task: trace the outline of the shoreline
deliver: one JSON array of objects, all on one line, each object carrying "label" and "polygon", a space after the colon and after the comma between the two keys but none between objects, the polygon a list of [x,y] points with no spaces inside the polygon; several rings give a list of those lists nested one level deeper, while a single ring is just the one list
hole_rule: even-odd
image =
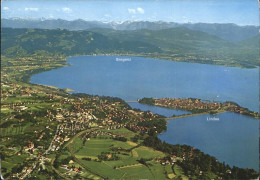
[{"label": "shoreline", "polygon": [[[219,64],[206,62],[199,60],[198,61],[194,60],[175,60],[174,58],[167,56],[159,57],[161,56],[154,56],[142,54],[116,54],[110,53],[108,54],[92,54],[80,55],[66,56],[66,61],[70,58],[82,56],[110,56],[127,57],[131,56],[133,57],[150,58],[156,60],[172,61],[175,62],[192,63],[205,65],[220,66],[234,68],[251,69],[260,68],[260,65],[250,65],[250,67],[241,65],[242,66],[237,66],[226,64]],[[214,62],[220,62],[218,61],[211,61]],[[201,62],[198,62],[199,61]]]}]

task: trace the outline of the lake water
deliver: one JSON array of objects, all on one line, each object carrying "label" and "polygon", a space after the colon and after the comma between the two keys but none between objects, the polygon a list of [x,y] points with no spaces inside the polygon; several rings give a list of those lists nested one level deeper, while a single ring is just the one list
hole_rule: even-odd
[{"label": "lake water", "polygon": [[187,144],[199,149],[204,152],[211,155],[215,156],[218,160],[222,162],[224,161],[231,166],[235,165],[236,166],[244,168],[252,168],[258,171],[259,161],[259,121],[254,118],[230,112],[215,115],[215,119],[220,119],[213,121],[208,119],[212,118],[212,115],[205,115],[195,116],[178,119],[173,119],[168,121],[167,132],[162,133],[158,137],[162,140],[169,143],[174,144]]},{"label": "lake water", "polygon": [[[248,108],[255,111],[259,111],[258,101],[259,99],[259,69],[248,69],[229,67],[170,61],[150,59],[151,58],[131,57],[105,56],[79,56],[67,59],[71,66],[57,69],[45,72],[35,75],[31,78],[31,82],[35,83],[55,86],[61,88],[69,88],[73,89],[77,92],[84,92],[90,94],[112,96],[119,97],[125,100],[132,101],[144,97],[152,97],[157,98],[170,97],[172,98],[177,97],[182,98],[193,97],[207,100],[228,101],[233,101],[244,107]],[[117,58],[124,59],[132,59],[126,62],[117,61]]]},{"label": "lake water", "polygon": [[148,111],[148,110],[155,114],[165,115],[163,116],[167,117],[172,117],[174,115],[180,115],[187,114],[191,114],[191,112],[180,110],[173,109],[161,107],[148,105],[139,103],[138,102],[136,103],[127,103],[133,108],[139,109],[143,111]]},{"label": "lake water", "polygon": [[[61,68],[45,72],[32,76],[31,81],[33,83],[55,86],[61,88],[69,88],[75,90],[75,92],[81,92],[89,94],[111,96],[119,97],[127,101],[134,101],[140,98],[145,97],[164,98],[162,97],[179,98],[186,98],[191,97],[205,100],[228,101],[233,101],[244,107],[254,111],[259,111],[259,68],[252,69],[248,69],[210,65],[192,63],[178,62],[137,57],[99,56],[80,56],[67,58],[71,66]],[[172,144],[178,143],[191,145],[200,149],[204,152],[208,153],[227,163],[241,167],[249,167],[257,169],[259,160],[258,155],[258,134],[259,130],[258,121],[252,118],[232,113],[224,113],[216,116],[220,116],[220,121],[214,122],[209,122],[205,120],[208,115],[180,119],[170,120],[168,124],[168,130],[158,137]],[[144,110],[149,110],[169,117],[174,114],[178,115],[188,113],[188,112],[144,105],[137,103],[129,103],[132,107]]]}]

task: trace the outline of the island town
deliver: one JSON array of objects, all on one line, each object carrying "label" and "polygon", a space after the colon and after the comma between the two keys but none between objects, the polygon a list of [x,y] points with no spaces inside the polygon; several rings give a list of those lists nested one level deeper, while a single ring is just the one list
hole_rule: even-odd
[{"label": "island town", "polygon": [[228,111],[237,113],[258,118],[260,117],[258,112],[254,112],[249,110],[249,109],[239,106],[237,103],[233,102],[212,102],[208,100],[203,100],[195,98],[183,98],[185,99],[177,98],[162,98],[158,99],[148,98],[141,98],[143,99],[138,99],[138,102],[146,104],[164,107],[169,108],[184,110],[189,111],[195,115],[198,113],[206,113],[215,114]]}]

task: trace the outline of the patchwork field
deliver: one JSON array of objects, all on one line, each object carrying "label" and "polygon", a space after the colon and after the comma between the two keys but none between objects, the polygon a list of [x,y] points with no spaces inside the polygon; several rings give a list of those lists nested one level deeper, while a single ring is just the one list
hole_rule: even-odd
[{"label": "patchwork field", "polygon": [[[114,140],[108,135],[104,135],[92,136],[88,140],[84,140],[83,136],[78,137],[68,146],[71,154],[74,158],[74,161],[77,161],[83,168],[85,172],[80,175],[86,177],[87,172],[95,175],[100,178],[119,179],[166,179],[169,173],[173,174],[172,170],[165,174],[165,167],[158,162],[153,161],[156,158],[161,158],[167,155],[151,148],[146,147],[128,140],[124,142],[125,141]],[[122,136],[130,137],[134,137],[136,134],[124,128],[120,129],[112,130],[108,132]],[[148,159],[144,161],[148,162],[147,163],[140,161],[142,159]],[[105,155],[105,160],[100,158]]]},{"label": "patchwork field", "polygon": [[11,127],[5,128],[1,128],[1,135],[2,137],[11,136],[22,134],[24,134],[24,130],[27,128],[25,126],[21,127],[23,126],[20,126],[16,127]]}]

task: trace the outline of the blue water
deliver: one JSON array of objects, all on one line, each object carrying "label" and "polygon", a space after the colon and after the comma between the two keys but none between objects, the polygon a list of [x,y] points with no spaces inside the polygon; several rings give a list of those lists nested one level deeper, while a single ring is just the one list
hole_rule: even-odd
[{"label": "blue water", "polygon": [[158,136],[163,141],[173,144],[187,144],[199,149],[204,152],[214,156],[221,162],[225,161],[227,163],[231,166],[235,165],[239,167],[246,168],[252,168],[258,171],[259,161],[259,121],[254,118],[230,112],[225,113],[214,116],[220,120],[218,121],[210,121],[206,119],[213,116],[211,115],[206,115],[194,116],[185,118],[169,120],[168,122],[167,131],[163,133]]},{"label": "blue water", "polygon": [[259,68],[248,69],[229,67],[170,61],[136,57],[126,57],[132,60],[124,63],[116,61],[117,56],[78,56],[67,59],[71,66],[57,69],[34,75],[31,79],[32,83],[42,84],[55,86],[61,88],[70,88],[76,90],[76,92],[84,92],[90,94],[112,96],[119,97],[125,100],[132,101],[144,97],[150,97],[159,98],[168,97],[175,98],[177,97],[182,98],[193,97],[207,100],[226,101],[233,101],[244,107],[246,107],[254,111],[259,111],[258,101],[259,99]]},{"label": "blue water", "polygon": [[172,117],[174,115],[178,115],[191,114],[191,112],[187,111],[179,110],[175,109],[171,109],[162,107],[154,106],[138,103],[127,103],[133,108],[139,109],[143,111],[148,111],[148,110],[155,114],[165,115],[163,116],[168,117]]},{"label": "blue water", "polygon": [[[118,97],[128,101],[134,101],[140,98],[145,97],[164,98],[162,97],[179,98],[183,98],[192,97],[206,100],[227,101],[233,101],[244,107],[254,111],[259,111],[259,68],[249,69],[190,63],[159,60],[147,58],[135,57],[101,56],[80,56],[67,59],[71,66],[61,68],[37,74],[31,77],[31,83],[50,85],[62,88],[69,88],[79,92],[96,95],[102,95]],[[232,113],[224,113],[217,115],[221,121],[207,121],[207,115],[170,120],[168,124],[168,130],[159,136],[161,139],[173,144],[187,144],[195,147],[211,155],[215,156],[221,161],[240,167],[248,167],[258,170],[259,156],[259,145],[258,141],[259,135],[259,121],[250,117]],[[137,108],[145,111],[147,110],[170,117],[174,114],[178,115],[189,113],[189,112],[145,105],[137,103],[129,103],[133,108]],[[115,58],[131,58],[131,61],[125,62],[118,62]]]}]

